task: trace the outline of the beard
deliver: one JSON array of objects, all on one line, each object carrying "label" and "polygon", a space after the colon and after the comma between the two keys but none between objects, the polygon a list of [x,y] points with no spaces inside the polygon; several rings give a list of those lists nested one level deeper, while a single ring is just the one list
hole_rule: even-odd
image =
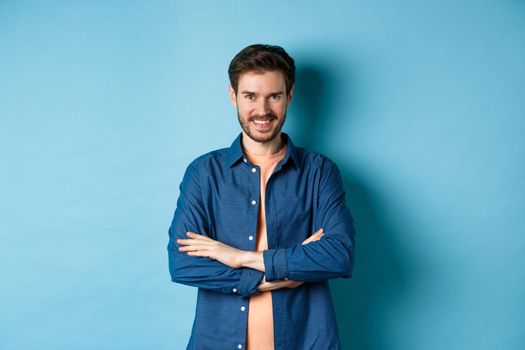
[{"label": "beard", "polygon": [[[239,123],[244,132],[253,140],[260,143],[266,143],[271,141],[280,134],[282,128],[286,119],[286,115],[287,111],[286,110],[281,121],[278,121],[278,118],[275,114],[271,113],[262,116],[258,115],[250,117],[242,118],[237,108],[237,114]],[[253,120],[258,118],[264,118],[273,119],[277,121],[272,130],[268,132],[263,134],[259,134],[259,131],[255,130],[252,132],[250,123]]]}]

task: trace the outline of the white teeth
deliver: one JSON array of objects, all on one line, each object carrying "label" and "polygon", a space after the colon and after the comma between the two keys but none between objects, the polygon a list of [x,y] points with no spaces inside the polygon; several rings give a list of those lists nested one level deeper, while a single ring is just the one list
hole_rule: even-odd
[{"label": "white teeth", "polygon": [[269,120],[264,121],[258,120],[254,120],[255,123],[260,124],[267,124],[271,121]]}]

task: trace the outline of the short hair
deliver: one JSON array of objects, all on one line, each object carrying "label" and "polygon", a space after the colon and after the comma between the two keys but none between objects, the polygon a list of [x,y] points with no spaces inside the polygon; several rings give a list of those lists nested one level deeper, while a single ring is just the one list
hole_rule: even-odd
[{"label": "short hair", "polygon": [[242,74],[249,72],[253,72],[262,73],[266,71],[273,71],[278,70],[282,72],[285,78],[286,90],[288,96],[295,82],[295,63],[293,58],[280,46],[260,44],[255,44],[247,47],[240,51],[231,61],[228,69],[228,73],[231,85],[236,94],[237,92],[239,79]]}]

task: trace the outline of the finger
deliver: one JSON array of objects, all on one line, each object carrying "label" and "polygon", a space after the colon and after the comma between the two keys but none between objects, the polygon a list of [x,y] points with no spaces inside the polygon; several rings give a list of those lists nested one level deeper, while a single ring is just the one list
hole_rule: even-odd
[{"label": "finger", "polygon": [[303,244],[307,244],[313,241],[315,237],[314,235],[313,235],[309,237],[305,240],[304,240],[302,244],[305,245]]},{"label": "finger", "polygon": [[317,231],[310,236],[312,238],[316,238],[322,235],[323,233],[324,235],[324,232],[322,228],[321,229]]},{"label": "finger", "polygon": [[182,248],[187,247],[191,247],[195,249],[210,249],[211,245],[210,244],[202,243],[198,241],[193,240],[193,242],[190,242],[186,244],[182,244],[178,247]]},{"label": "finger", "polygon": [[319,239],[324,235],[322,227],[321,229],[317,231],[309,237],[302,243],[303,245]]},{"label": "finger", "polygon": [[310,242],[310,238],[305,239],[302,243],[302,245],[308,244]]},{"label": "finger", "polygon": [[185,246],[181,246],[177,249],[182,252],[191,251],[198,251],[209,250],[207,251],[214,250],[209,247],[210,246],[202,245],[189,245]]},{"label": "finger", "polygon": [[315,240],[320,238],[320,237],[324,235],[324,233],[316,233],[312,235],[311,238]]},{"label": "finger", "polygon": [[202,235],[189,231],[191,232],[187,232],[187,236],[188,236],[194,239],[205,240],[210,240],[210,238],[204,235]]},{"label": "finger", "polygon": [[211,242],[206,240],[188,239],[177,239],[177,242],[180,246],[180,244],[185,245],[209,245],[214,244]]},{"label": "finger", "polygon": [[200,251],[209,250],[207,246],[199,246],[192,245],[188,246],[183,246],[178,248],[178,250],[182,252],[195,251]]},{"label": "finger", "polygon": [[317,231],[312,235],[315,240],[316,240],[323,236],[324,235],[324,231],[321,227],[321,229]]},{"label": "finger", "polygon": [[210,257],[211,255],[209,251],[191,251],[186,253],[188,254],[186,255],[193,256]]}]

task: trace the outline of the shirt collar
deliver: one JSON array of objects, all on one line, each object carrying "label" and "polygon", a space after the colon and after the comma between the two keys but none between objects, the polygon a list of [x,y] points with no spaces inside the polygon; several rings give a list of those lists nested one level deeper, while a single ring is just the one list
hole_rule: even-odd
[{"label": "shirt collar", "polygon": [[[231,145],[227,150],[226,155],[227,164],[231,167],[235,164],[242,159],[247,159],[243,151],[242,146],[242,131],[236,138]],[[283,164],[286,164],[290,158],[297,167],[300,167],[299,159],[296,148],[288,134],[281,132],[281,136],[283,141],[288,145],[287,149]]]}]

